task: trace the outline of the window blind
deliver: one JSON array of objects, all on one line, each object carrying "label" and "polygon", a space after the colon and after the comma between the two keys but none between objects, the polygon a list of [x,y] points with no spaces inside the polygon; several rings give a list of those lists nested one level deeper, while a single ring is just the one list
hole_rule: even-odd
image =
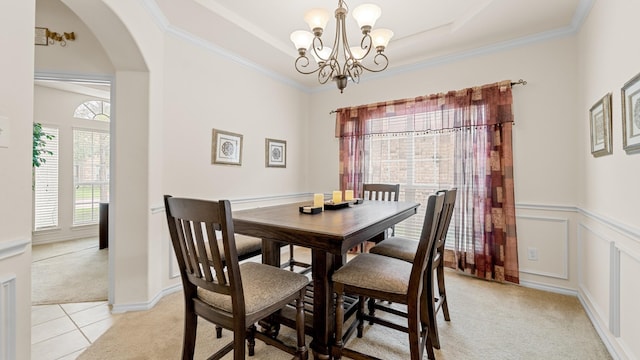
[{"label": "window blind", "polygon": [[49,228],[54,228],[58,226],[58,210],[59,206],[58,193],[59,152],[59,132],[57,128],[47,127],[42,127],[44,133],[55,136],[50,140],[46,140],[45,149],[52,152],[52,154],[43,154],[42,158],[46,160],[40,167],[36,167],[34,171],[34,230],[38,231]]},{"label": "window blind", "polygon": [[[399,200],[417,202],[424,205],[427,201],[428,196],[442,189],[448,189],[454,187],[454,148],[455,142],[454,131],[450,130],[438,131],[415,131],[414,127],[416,123],[424,122],[429,115],[424,113],[403,116],[374,119],[370,120],[369,125],[375,134],[365,136],[364,149],[364,183],[381,183],[400,184]],[[395,235],[414,239],[418,240],[422,230],[425,209],[421,206],[417,214],[400,223],[395,226]]]}]

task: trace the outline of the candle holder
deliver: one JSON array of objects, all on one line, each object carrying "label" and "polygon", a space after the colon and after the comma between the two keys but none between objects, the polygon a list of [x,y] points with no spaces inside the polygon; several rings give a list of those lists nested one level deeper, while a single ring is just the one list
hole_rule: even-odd
[{"label": "candle holder", "polygon": [[299,208],[299,212],[306,214],[317,214],[323,212],[323,207],[302,206],[301,206]]}]

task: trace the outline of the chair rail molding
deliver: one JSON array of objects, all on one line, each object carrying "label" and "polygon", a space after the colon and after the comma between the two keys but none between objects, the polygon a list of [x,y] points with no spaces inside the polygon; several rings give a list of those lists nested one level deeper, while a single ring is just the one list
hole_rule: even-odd
[{"label": "chair rail molding", "polygon": [[3,260],[7,258],[19,255],[25,252],[27,247],[31,243],[31,239],[15,239],[17,240],[0,241],[0,260]]},{"label": "chair rail molding", "polygon": [[614,220],[610,218],[603,216],[589,210],[579,208],[579,212],[587,217],[594,219],[602,223],[607,225],[614,230],[622,234],[632,238],[636,242],[640,243],[640,229],[636,228]]},{"label": "chair rail molding", "polygon": [[[232,205],[243,204],[247,204],[265,202],[286,200],[293,199],[297,201],[304,201],[299,199],[304,199],[308,198],[310,202],[313,198],[313,193],[307,192],[303,193],[297,193],[285,194],[273,196],[262,196],[239,198],[233,199],[229,199]],[[165,210],[163,204],[154,205],[150,210],[152,214],[163,213]]]}]

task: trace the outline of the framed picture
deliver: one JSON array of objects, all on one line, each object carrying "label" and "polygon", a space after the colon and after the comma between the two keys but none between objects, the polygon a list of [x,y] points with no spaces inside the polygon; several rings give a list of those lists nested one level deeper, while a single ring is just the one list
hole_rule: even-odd
[{"label": "framed picture", "polygon": [[611,112],[611,93],[608,93],[591,107],[590,112],[591,152],[594,157],[597,157],[610,154],[612,153],[612,138],[611,131],[612,127]]},{"label": "framed picture", "polygon": [[35,45],[49,46],[48,45],[48,28],[39,27],[35,27],[35,36],[34,41]]},{"label": "framed picture", "polygon": [[286,167],[286,141],[266,138],[265,141],[265,167]]},{"label": "framed picture", "polygon": [[243,136],[239,134],[213,129],[212,150],[212,164],[241,165],[242,155],[242,142]]},{"label": "framed picture", "polygon": [[640,152],[640,73],[626,83],[621,90],[622,116],[623,140],[623,149],[629,154],[637,152]]}]

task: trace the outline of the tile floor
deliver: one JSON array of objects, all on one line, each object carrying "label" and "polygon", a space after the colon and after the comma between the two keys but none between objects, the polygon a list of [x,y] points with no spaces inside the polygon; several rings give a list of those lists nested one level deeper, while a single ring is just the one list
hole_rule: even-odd
[{"label": "tile floor", "polygon": [[[91,302],[45,305],[32,305],[31,360],[72,360],[77,358],[81,353],[101,336],[104,332],[108,330],[120,314],[111,314],[110,307],[107,301]],[[298,260],[309,261],[311,253],[308,249],[296,247],[295,253]],[[289,259],[288,247],[283,247],[282,260]],[[260,261],[258,256],[254,261]]]},{"label": "tile floor", "polygon": [[111,315],[110,307],[106,301],[96,302],[75,303],[46,305],[33,305],[32,310],[31,359],[46,360],[70,360],[75,359],[113,324],[118,315]]},{"label": "tile floor", "polygon": [[[33,305],[31,321],[32,328],[31,337],[31,359],[46,360],[70,360],[75,359],[113,324],[118,315],[112,315],[107,301],[46,305]],[[98,238],[89,238],[37,245],[33,246],[32,251],[33,261],[36,261],[98,246]]]}]

